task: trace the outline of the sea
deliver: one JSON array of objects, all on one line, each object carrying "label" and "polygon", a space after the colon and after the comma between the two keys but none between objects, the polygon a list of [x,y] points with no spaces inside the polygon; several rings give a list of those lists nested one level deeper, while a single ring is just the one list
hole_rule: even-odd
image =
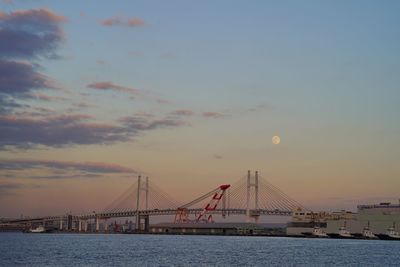
[{"label": "sea", "polygon": [[0,233],[0,266],[400,266],[400,241],[366,240],[316,239],[275,237],[249,236],[211,236],[189,235],[156,235],[134,234],[35,234],[13,233]]}]

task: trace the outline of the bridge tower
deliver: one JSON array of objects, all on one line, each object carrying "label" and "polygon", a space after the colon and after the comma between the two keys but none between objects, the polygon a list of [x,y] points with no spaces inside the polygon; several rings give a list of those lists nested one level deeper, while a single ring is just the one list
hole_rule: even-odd
[{"label": "bridge tower", "polygon": [[140,215],[141,211],[140,206],[141,205],[140,201],[141,191],[145,191],[145,201],[144,206],[145,210],[148,210],[149,190],[149,179],[150,178],[146,177],[144,185],[142,185],[141,181],[141,177],[139,174],[138,179],[137,189],[136,204],[136,221],[135,228],[136,230],[140,230],[141,220],[144,219],[144,230],[148,230],[149,226],[149,219],[148,215]]},{"label": "bridge tower", "polygon": [[[258,195],[259,190],[258,177],[258,171],[255,171],[255,176],[253,177],[251,176],[251,172],[252,171],[248,170],[247,178],[247,182],[246,203],[246,212],[247,222],[250,222],[253,217],[256,224],[258,222],[260,214],[258,203]],[[252,190],[254,193],[254,197],[250,197],[252,196]],[[252,206],[251,200],[255,200]]]}]

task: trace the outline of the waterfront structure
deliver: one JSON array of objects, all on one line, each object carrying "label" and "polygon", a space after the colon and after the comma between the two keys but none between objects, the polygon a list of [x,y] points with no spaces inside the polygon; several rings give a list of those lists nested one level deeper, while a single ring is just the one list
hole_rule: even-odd
[{"label": "waterfront structure", "polygon": [[388,231],[396,232],[400,232],[400,204],[393,204],[386,202],[372,205],[358,205],[356,213],[347,211],[331,212],[321,212],[317,213],[300,209],[295,209],[293,212],[292,219],[288,224],[286,231],[287,234],[293,236],[302,236],[311,234],[316,227],[320,227],[325,232],[332,235],[339,235],[340,231],[342,232],[347,231],[353,236],[360,238],[375,238],[379,235],[387,234]]},{"label": "waterfront structure", "polygon": [[393,204],[385,202],[386,203],[382,203],[371,205],[359,205],[357,208],[357,212],[352,219],[346,219],[342,218],[337,220],[327,220],[327,233],[332,232],[346,222],[348,230],[352,233],[362,233],[367,226],[371,232],[375,234],[385,234],[389,228],[393,227],[395,231],[400,232],[400,204]]},{"label": "waterfront structure", "polygon": [[150,226],[150,233],[163,234],[180,234],[203,235],[276,235],[285,235],[284,227],[274,226],[268,226],[260,224],[252,223],[186,223],[182,223],[178,224],[174,223],[161,223],[154,225]]}]

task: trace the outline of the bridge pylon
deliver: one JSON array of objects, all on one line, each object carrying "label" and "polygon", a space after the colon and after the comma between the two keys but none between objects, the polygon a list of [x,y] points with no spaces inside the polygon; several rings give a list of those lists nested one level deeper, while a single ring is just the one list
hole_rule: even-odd
[{"label": "bridge pylon", "polygon": [[[144,191],[145,193],[145,210],[148,210],[149,190],[149,179],[147,176],[145,179],[144,185],[142,185],[141,180],[141,175],[139,175],[138,178],[137,188],[136,203],[136,221],[135,228],[136,230],[140,230],[141,220],[143,216],[140,216],[140,196],[141,191]],[[148,224],[148,218],[145,218],[145,224]],[[149,228],[147,227],[145,226],[145,228]]]},{"label": "bridge pylon", "polygon": [[[251,172],[252,171],[248,170],[247,177],[247,181],[246,202],[246,222],[250,222],[252,218],[254,219],[255,223],[258,223],[259,218],[260,214],[258,204],[259,187],[258,178],[258,171],[255,171],[255,176],[253,177],[251,176]],[[254,193],[254,197],[251,197],[252,190]],[[251,200],[255,200],[252,206]]]}]

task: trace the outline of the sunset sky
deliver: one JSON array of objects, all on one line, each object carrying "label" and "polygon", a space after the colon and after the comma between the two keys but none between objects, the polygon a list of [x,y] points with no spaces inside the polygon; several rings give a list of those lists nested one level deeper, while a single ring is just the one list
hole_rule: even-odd
[{"label": "sunset sky", "polygon": [[[357,204],[396,201],[400,196],[400,1],[183,1],[60,1],[0,0],[0,217],[10,217],[89,212],[103,209],[136,180],[138,174],[149,176],[152,182],[180,201],[186,202],[224,183],[232,183],[245,176],[248,169],[259,170],[261,176],[304,205],[315,210],[355,209]],[[280,136],[281,144],[273,144],[271,140],[274,135]]]}]

